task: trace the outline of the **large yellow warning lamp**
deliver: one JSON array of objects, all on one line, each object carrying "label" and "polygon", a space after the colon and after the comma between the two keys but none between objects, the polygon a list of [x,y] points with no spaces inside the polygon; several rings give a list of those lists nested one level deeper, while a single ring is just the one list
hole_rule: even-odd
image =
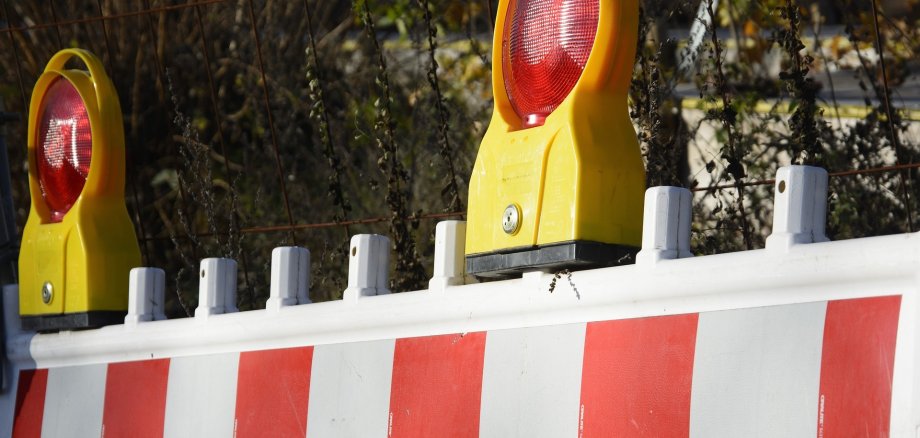
[{"label": "large yellow warning lamp", "polygon": [[[125,168],[125,149],[121,109],[114,87],[98,59],[88,51],[67,48],[54,55],[37,81],[32,95],[29,115],[28,150],[31,208],[24,231],[19,261],[20,283],[20,311],[23,329],[40,331],[94,327],[122,322],[127,308],[128,277],[130,269],[140,265],[139,247],[124,201]],[[73,57],[81,60],[88,70],[64,69]]]},{"label": "large yellow warning lamp", "polygon": [[638,24],[638,0],[501,0],[493,44],[493,88],[495,107],[490,125],[481,144],[470,182],[466,251],[467,272],[484,277],[503,276],[525,270],[612,265],[640,245],[643,195],[646,180],[636,135],[628,115],[627,98],[637,42]]}]

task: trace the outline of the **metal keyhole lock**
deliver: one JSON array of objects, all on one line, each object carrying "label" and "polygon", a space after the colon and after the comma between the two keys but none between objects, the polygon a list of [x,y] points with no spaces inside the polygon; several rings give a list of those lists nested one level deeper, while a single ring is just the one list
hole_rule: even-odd
[{"label": "metal keyhole lock", "polygon": [[515,204],[510,204],[504,211],[502,215],[502,227],[505,232],[510,235],[515,234],[519,229],[521,224],[520,222],[521,214],[520,207]]}]

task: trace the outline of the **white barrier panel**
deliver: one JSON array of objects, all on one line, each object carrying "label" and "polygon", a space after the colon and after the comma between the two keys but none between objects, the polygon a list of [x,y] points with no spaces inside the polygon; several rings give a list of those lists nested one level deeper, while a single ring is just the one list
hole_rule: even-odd
[{"label": "white barrier panel", "polygon": [[[662,211],[642,264],[575,272],[570,279],[532,271],[520,279],[463,285],[453,248],[442,253],[432,290],[386,294],[387,240],[381,236],[357,236],[353,241],[348,300],[300,305],[309,271],[301,262],[309,253],[286,249],[276,276],[288,286],[272,289],[278,303],[265,310],[236,312],[228,298],[235,290],[232,261],[213,260],[202,264],[209,312],[203,317],[160,321],[132,317],[128,325],[42,335],[18,332],[16,287],[4,289],[7,354],[12,366],[0,400],[0,435],[31,436],[485,436],[555,437],[598,436],[874,436],[915,437],[920,423],[920,385],[917,350],[919,233],[815,244],[824,233],[812,213],[778,228],[786,236],[764,250],[680,259],[685,248],[684,193],[653,191]],[[456,243],[463,226],[444,226],[440,241]],[[815,200],[792,190],[790,202]],[[151,314],[140,306],[137,315]]]},{"label": "white barrier panel", "polygon": [[[135,433],[138,427],[166,432],[168,436],[223,436],[235,429],[237,436],[303,434],[307,436],[445,436],[461,429],[473,436],[611,436],[634,430],[669,436],[841,436],[857,426],[870,428],[870,436],[912,436],[918,423],[916,349],[918,234],[795,246],[786,251],[766,250],[659,262],[654,269],[632,266],[577,272],[572,277],[581,298],[562,280],[550,294],[551,275],[543,274],[533,284],[520,280],[447,287],[444,293],[414,292],[342,302],[287,306],[279,310],[211,315],[205,324],[195,318],[138,323],[134,329],[116,326],[90,331],[14,337],[10,346],[19,367],[19,408],[6,404],[5,418],[14,419],[17,433],[31,427],[50,437],[104,429],[112,436]],[[15,287],[7,289],[8,305],[16,295]]]}]

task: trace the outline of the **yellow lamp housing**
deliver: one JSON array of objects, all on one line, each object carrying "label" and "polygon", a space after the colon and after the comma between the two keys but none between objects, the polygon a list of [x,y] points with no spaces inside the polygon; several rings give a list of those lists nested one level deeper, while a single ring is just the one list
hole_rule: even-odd
[{"label": "yellow lamp housing", "polygon": [[[467,272],[482,277],[499,277],[524,271],[613,265],[640,246],[645,182],[644,167],[634,128],[628,115],[627,95],[633,68],[638,32],[638,0],[568,0],[548,3],[540,0],[502,0],[499,5],[493,47],[493,89],[495,104],[492,120],[481,144],[470,181],[466,250]],[[552,62],[551,55],[570,63],[579,56],[561,57],[527,39],[551,38],[559,34],[560,47],[573,44],[570,36],[584,31],[571,28],[592,20],[577,15],[585,10],[594,12],[597,24],[595,37],[586,50],[590,50],[577,81],[553,110],[536,115],[520,114],[511,91],[518,91],[519,101],[546,88],[546,77],[542,83],[522,73],[523,79],[512,77],[510,51],[520,49],[525,63]],[[531,5],[535,14],[552,7],[562,8],[560,12],[530,22],[520,21]],[[549,66],[549,79],[567,72]],[[516,80],[519,90],[507,89]],[[525,71],[532,64],[520,64]]]},{"label": "yellow lamp housing", "polygon": [[[19,263],[20,312],[23,329],[42,331],[85,328],[121,323],[127,311],[127,295],[129,270],[140,265],[140,250],[124,200],[125,170],[125,150],[122,114],[115,88],[97,58],[86,50],[64,49],[53,56],[35,85],[30,103],[28,141],[29,179],[31,209],[23,234]],[[66,64],[73,58],[81,60],[87,70],[65,69]]]}]

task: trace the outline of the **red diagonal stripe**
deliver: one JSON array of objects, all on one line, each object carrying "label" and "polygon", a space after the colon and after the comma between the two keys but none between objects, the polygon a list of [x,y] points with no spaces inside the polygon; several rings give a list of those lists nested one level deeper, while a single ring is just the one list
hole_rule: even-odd
[{"label": "red diagonal stripe", "polygon": [[864,436],[885,437],[889,435],[893,369],[901,296],[884,297],[833,301],[828,302],[825,324],[818,412],[818,437]]},{"label": "red diagonal stripe", "polygon": [[144,437],[163,437],[168,373],[170,360],[166,359],[152,360],[109,364],[107,369],[104,406],[103,411],[103,434],[106,438],[121,437],[139,438]]},{"label": "red diagonal stripe", "polygon": [[390,407],[390,423],[388,437],[478,437],[483,366],[486,334],[482,332],[472,333],[401,339],[397,340],[395,346]]},{"label": "red diagonal stripe", "polygon": [[698,314],[683,315],[589,323],[586,330],[585,349],[581,391],[580,436],[588,437],[689,436],[691,388]]},{"label": "red diagonal stripe", "polygon": [[41,433],[48,374],[48,369],[24,370],[20,372],[16,401],[12,438],[23,438],[40,437]]},{"label": "red diagonal stripe", "polygon": [[236,437],[306,437],[306,424],[313,353],[313,346],[286,349],[246,352],[240,354],[236,407]]}]

